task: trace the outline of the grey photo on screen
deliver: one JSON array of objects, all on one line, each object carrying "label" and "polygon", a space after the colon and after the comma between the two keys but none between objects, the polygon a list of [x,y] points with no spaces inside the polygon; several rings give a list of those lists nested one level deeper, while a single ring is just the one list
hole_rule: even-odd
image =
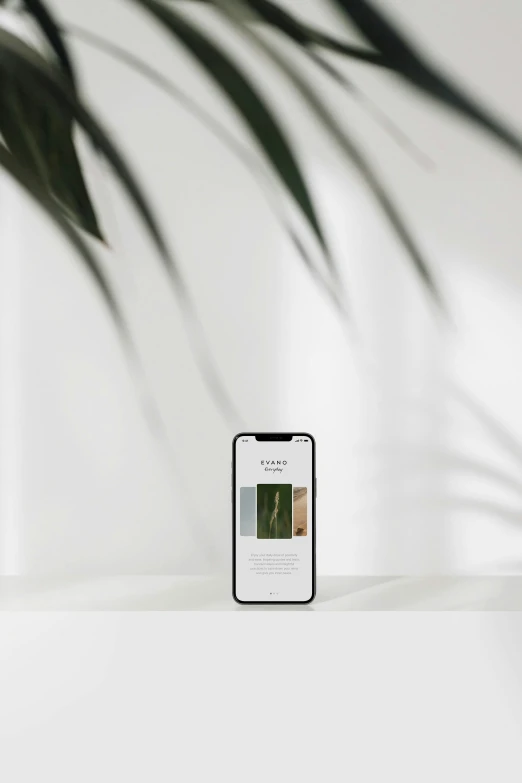
[{"label": "grey photo on screen", "polygon": [[256,536],[256,487],[240,487],[240,536]]}]

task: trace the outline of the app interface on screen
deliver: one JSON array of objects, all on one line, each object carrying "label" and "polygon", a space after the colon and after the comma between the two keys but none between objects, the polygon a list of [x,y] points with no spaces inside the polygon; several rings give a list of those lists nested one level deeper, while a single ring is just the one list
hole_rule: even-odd
[{"label": "app interface on screen", "polygon": [[236,549],[236,596],[241,601],[306,601],[311,599],[313,584],[312,572],[313,554],[312,532],[313,476],[313,445],[310,437],[297,435],[289,441],[257,441],[254,436],[239,437],[236,442],[235,523]]}]

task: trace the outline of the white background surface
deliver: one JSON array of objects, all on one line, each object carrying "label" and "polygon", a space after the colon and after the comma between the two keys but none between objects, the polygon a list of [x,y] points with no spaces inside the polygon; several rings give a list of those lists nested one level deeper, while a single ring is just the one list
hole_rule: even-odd
[{"label": "white background surface", "polygon": [[25,783],[35,780],[71,781],[171,781],[177,776],[190,783],[211,777],[231,780],[274,781],[354,778],[363,783],[383,780],[420,781],[519,781],[522,771],[520,758],[522,617],[518,614],[368,614],[312,616],[298,613],[202,614],[85,614],[0,615],[0,776],[10,783]]},{"label": "white background surface", "polygon": [[[320,487],[318,564],[320,573],[433,573],[462,571],[519,571],[522,560],[520,464],[522,376],[518,357],[520,341],[522,166],[464,123],[368,67],[339,65],[435,162],[431,171],[413,163],[375,123],[336,88],[320,81],[323,93],[371,153],[429,257],[452,308],[452,327],[439,329],[404,256],[363,185],[272,72],[246,56],[261,85],[270,90],[306,166],[349,289],[361,352],[376,375],[363,373],[336,320],[310,282],[280,232],[257,185],[202,128],[153,88],[101,55],[79,44],[77,51],[87,92],[133,160],[158,210],[193,291],[214,358],[250,429],[310,429],[317,438]],[[70,253],[36,212],[11,200],[8,225],[15,209],[24,230],[10,240],[1,217],[2,282],[21,294],[9,300],[9,356],[2,358],[2,421],[11,423],[2,442],[3,489],[0,540],[2,573],[194,573],[230,571],[229,461],[231,436],[242,427],[225,424],[211,402],[195,366],[177,309],[134,215],[116,189],[91,165],[89,169],[114,251],[106,254],[107,266],[126,302],[151,385],[165,421],[176,463],[169,462],[150,437],[114,333],[95,293]],[[522,7],[517,0],[499,0],[493,5],[467,0],[443,4],[430,0],[388,0],[382,5],[393,11],[433,56],[518,128],[522,128],[520,91]],[[120,41],[206,104],[240,139],[247,140],[242,128],[200,74],[140,17],[114,0],[55,0],[61,16]],[[341,30],[324,12],[325,3],[301,0],[288,5],[328,29]],[[498,422],[496,427],[453,393],[456,382]]]},{"label": "white background surface", "polygon": [[[84,51],[81,56],[90,93],[133,155],[176,244],[197,298],[215,356],[252,428],[308,428],[317,435],[319,468],[325,478],[319,563],[324,573],[521,569],[519,442],[522,436],[520,346],[520,168],[481,136],[360,67],[356,78],[438,163],[435,176],[407,164],[388,139],[355,109],[346,108],[426,246],[454,307],[455,329],[438,334],[400,252],[359,182],[347,174],[286,94],[280,96],[331,219],[361,332],[380,370],[375,384],[358,377],[333,317],[326,312],[275,228],[258,192],[199,128],[120,69]],[[522,620],[519,614],[325,613],[286,612],[154,613],[2,613],[0,617],[0,778],[7,783],[200,780],[212,777],[253,781],[354,779],[358,781],[520,781],[521,670]],[[41,218],[8,196],[25,229],[6,243],[4,188],[0,200],[1,281],[20,282],[22,299],[10,299],[9,341],[2,340],[2,421],[15,425],[8,440],[2,427],[2,481],[1,560],[4,573],[218,571],[229,566],[228,476],[231,435],[205,394],[171,303],[134,220],[114,190],[101,187],[118,256],[106,259],[128,300],[151,381],[176,446],[182,478],[200,526],[194,526],[168,467],[150,440],[109,323],[78,268]],[[443,63],[522,128],[519,88],[521,10],[519,0],[475,1],[394,0],[392,6]],[[107,13],[108,0],[57,1],[64,15],[110,34],[123,33],[132,50],[150,56],[163,72],[179,76],[194,95],[207,97],[232,128],[237,126],[202,81],[130,15]],[[501,433],[457,403],[448,390],[455,378],[478,398],[505,430]],[[299,0],[299,8],[319,19],[317,5]],[[241,294],[230,308],[230,275]],[[272,357],[275,338],[281,346],[276,369]]]}]

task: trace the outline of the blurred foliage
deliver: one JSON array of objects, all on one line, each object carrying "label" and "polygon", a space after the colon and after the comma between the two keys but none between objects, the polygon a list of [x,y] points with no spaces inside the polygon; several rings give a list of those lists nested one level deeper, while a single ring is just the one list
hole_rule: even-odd
[{"label": "blurred foliage", "polygon": [[[87,248],[84,235],[103,241],[103,230],[87,186],[78,152],[76,134],[79,127],[98,153],[107,162],[134,205],[151,238],[173,286],[189,312],[191,307],[184,281],[144,191],[118,146],[88,105],[78,82],[66,26],[57,20],[47,0],[0,1],[4,13],[14,13],[38,32],[41,43],[37,49],[6,29],[0,29],[0,166],[23,187],[61,228],[94,279],[127,341],[128,335],[118,304],[91,249]],[[280,70],[281,78],[291,85],[367,183],[377,203],[407,253],[423,285],[436,300],[440,299],[430,266],[391,193],[385,187],[368,156],[350,135],[350,128],[329,109],[318,90],[296,64],[285,56],[290,47],[298,50],[326,76],[342,86],[350,97],[361,101],[361,95],[345,70],[339,70],[340,60],[378,69],[383,78],[392,77],[469,121],[520,158],[522,151],[521,137],[453,78],[445,75],[387,13],[368,0],[323,0],[345,22],[334,36],[303,20],[299,14],[272,0],[192,0],[220,17]],[[290,196],[327,264],[324,274],[311,261],[301,237],[287,224],[280,206],[281,222],[308,270],[338,304],[344,307],[341,277],[330,252],[313,193],[285,125],[275,109],[269,93],[260,90],[242,64],[207,30],[198,25],[176,0],[121,0],[155,21],[174,46],[183,48],[232,106],[261,153],[281,193]],[[120,43],[104,42],[106,50],[164,87],[166,81],[148,64],[138,64]],[[374,107],[373,116],[406,147],[407,136]],[[209,361],[204,372],[217,394],[219,384]],[[216,131],[217,125],[204,109],[194,112]],[[287,46],[275,46],[265,30],[273,31]],[[217,132],[230,148],[234,146],[219,127]],[[173,84],[170,94],[179,97],[180,84]],[[364,43],[353,43],[354,28]],[[244,158],[244,152],[236,146],[235,153]],[[285,117],[287,127],[292,125],[292,117]]]}]

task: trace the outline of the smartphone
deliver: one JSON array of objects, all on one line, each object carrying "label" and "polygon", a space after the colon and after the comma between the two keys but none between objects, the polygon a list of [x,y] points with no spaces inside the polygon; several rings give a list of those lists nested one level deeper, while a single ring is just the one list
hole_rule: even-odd
[{"label": "smartphone", "polygon": [[233,597],[240,604],[308,604],[314,599],[316,588],[316,541],[315,502],[316,498],[315,439],[307,433],[241,433],[233,439],[232,472],[233,549]]}]

